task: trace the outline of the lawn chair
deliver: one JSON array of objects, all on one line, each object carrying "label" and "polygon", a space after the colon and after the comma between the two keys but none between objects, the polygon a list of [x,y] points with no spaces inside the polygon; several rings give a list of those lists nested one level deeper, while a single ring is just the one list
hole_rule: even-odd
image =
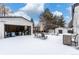
[{"label": "lawn chair", "polygon": [[41,36],[42,39],[47,39],[47,35],[46,37],[45,35],[42,31]]},{"label": "lawn chair", "polygon": [[40,38],[41,36],[41,34],[37,33],[36,33],[33,35],[37,38]]},{"label": "lawn chair", "polygon": [[44,33],[35,33],[34,35],[36,38],[47,39],[47,35],[46,37]]}]

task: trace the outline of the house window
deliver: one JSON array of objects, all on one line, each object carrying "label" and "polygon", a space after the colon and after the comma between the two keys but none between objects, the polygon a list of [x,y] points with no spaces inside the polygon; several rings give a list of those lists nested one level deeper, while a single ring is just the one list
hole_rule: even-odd
[{"label": "house window", "polygon": [[73,33],[73,30],[68,30],[68,33]]},{"label": "house window", "polygon": [[62,30],[59,30],[59,33],[62,34]]}]

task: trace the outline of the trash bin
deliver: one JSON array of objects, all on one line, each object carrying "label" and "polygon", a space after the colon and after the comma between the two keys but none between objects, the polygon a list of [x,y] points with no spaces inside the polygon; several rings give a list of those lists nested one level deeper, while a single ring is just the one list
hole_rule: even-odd
[{"label": "trash bin", "polygon": [[72,35],[63,35],[63,43],[64,45],[68,45],[71,46],[72,44]]}]

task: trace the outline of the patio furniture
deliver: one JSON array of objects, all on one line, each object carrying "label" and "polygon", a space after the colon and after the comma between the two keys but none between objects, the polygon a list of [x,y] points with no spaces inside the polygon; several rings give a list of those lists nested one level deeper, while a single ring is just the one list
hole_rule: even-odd
[{"label": "patio furniture", "polygon": [[36,33],[33,35],[37,38],[44,39],[42,40],[47,39],[47,36],[43,33]]}]

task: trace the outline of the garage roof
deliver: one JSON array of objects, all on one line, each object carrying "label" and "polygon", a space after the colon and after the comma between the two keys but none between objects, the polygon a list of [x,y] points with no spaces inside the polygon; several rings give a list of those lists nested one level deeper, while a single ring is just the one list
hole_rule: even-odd
[{"label": "garage roof", "polygon": [[0,18],[22,18],[30,22],[31,22],[31,21],[21,16],[0,16]]}]

